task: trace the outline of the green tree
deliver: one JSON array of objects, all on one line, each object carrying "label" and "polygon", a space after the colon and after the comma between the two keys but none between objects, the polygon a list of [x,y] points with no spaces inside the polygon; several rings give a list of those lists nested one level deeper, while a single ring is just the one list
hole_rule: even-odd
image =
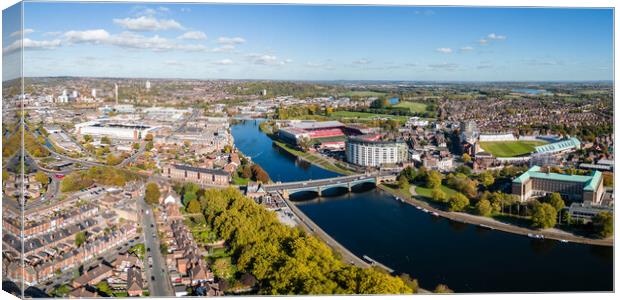
[{"label": "green tree", "polygon": [[82,246],[86,241],[86,233],[82,231],[80,232],[78,232],[75,236],[75,244],[78,248]]},{"label": "green tree", "polygon": [[43,172],[41,171],[37,171],[35,174],[35,180],[41,184],[41,185],[45,186],[47,185],[49,181],[49,177]]},{"label": "green tree", "polygon": [[150,141],[148,141],[145,146],[145,150],[147,151],[151,151],[153,149],[154,145],[152,140]]},{"label": "green tree", "polygon": [[565,203],[562,198],[560,194],[556,192],[553,192],[555,193],[551,193],[548,197],[548,201],[547,202],[552,205],[555,209],[556,211],[560,211],[561,210],[565,207]]},{"label": "green tree", "polygon": [[601,212],[594,217],[592,221],[593,223],[594,229],[597,235],[601,237],[606,238],[613,234],[613,229],[614,223],[613,218],[613,214],[609,212]]},{"label": "green tree", "polygon": [[488,171],[485,171],[481,173],[479,177],[480,181],[484,187],[488,188],[490,186],[495,182],[495,179],[492,173]]},{"label": "green tree", "polygon": [[194,214],[199,213],[200,213],[202,209],[200,204],[198,200],[194,199],[193,199],[189,201],[187,207],[187,212]]},{"label": "green tree", "polygon": [[493,209],[489,200],[484,199],[477,202],[475,207],[477,214],[483,216],[488,216],[492,213]]},{"label": "green tree", "polygon": [[557,212],[555,208],[551,205],[547,203],[541,203],[543,204],[538,204],[534,206],[533,213],[531,218],[533,226],[539,228],[549,228],[555,226],[557,221]]},{"label": "green tree", "polygon": [[103,137],[102,137],[100,141],[102,143],[100,144],[105,144],[110,145],[111,143],[111,141],[109,137],[105,136]]},{"label": "green tree", "polygon": [[409,182],[405,176],[400,175],[399,177],[398,175],[398,185],[400,189],[408,192],[409,188],[410,187]]},{"label": "green tree", "polygon": [[102,293],[109,296],[112,295],[112,290],[107,281],[102,281],[96,284],[96,286],[97,290]]},{"label": "green tree", "polygon": [[449,199],[448,204],[450,212],[451,211],[461,211],[466,208],[469,204],[469,200],[466,196],[461,193],[456,193]]},{"label": "green tree", "polygon": [[472,161],[472,159],[470,155],[466,153],[465,152],[462,156],[462,159],[464,163],[468,163]]},{"label": "green tree", "polygon": [[152,182],[150,182],[146,185],[145,194],[145,199],[146,203],[152,204],[154,205],[159,203],[159,199],[161,195],[159,187],[156,183]]},{"label": "green tree", "polygon": [[428,173],[426,181],[426,184],[428,188],[436,188],[441,186],[442,176],[438,171],[433,170],[429,172]]},{"label": "green tree", "polygon": [[134,143],[133,142],[132,147],[134,150],[138,150],[140,148],[140,144],[138,143]]},{"label": "green tree", "polygon": [[93,139],[91,135],[86,134],[86,135],[83,136],[84,142],[89,143],[93,141]]},{"label": "green tree", "polygon": [[433,201],[440,202],[446,202],[446,201],[448,198],[446,193],[440,188],[434,188],[431,192],[431,199],[432,197]]}]

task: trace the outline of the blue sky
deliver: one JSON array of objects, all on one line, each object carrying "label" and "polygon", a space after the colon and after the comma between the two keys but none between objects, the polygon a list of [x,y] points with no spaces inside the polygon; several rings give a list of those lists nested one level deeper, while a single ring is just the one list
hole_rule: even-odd
[{"label": "blue sky", "polygon": [[[437,80],[514,81],[566,80],[611,80],[613,76],[613,11],[609,9],[560,9],[374,6],[242,5],[107,3],[43,3],[31,2],[24,5],[24,76],[65,76],[145,77],[210,79],[217,78],[315,80]],[[5,30],[3,34],[3,55],[10,55],[16,51],[11,46],[21,36]]]}]

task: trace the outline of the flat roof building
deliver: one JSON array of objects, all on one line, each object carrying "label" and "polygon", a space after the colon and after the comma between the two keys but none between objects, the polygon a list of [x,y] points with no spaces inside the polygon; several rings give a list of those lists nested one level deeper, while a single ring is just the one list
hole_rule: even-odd
[{"label": "flat roof building", "polygon": [[346,141],[345,147],[345,151],[347,162],[361,166],[376,167],[388,164],[396,164],[404,162],[407,160],[408,152],[408,147],[404,141],[383,141],[379,140],[374,136],[364,136],[360,137],[350,138]]},{"label": "flat roof building", "polygon": [[591,175],[572,175],[543,172],[539,166],[534,166],[512,181],[512,193],[519,196],[521,201],[525,201],[532,197],[545,195],[549,193],[558,192],[565,199],[596,204],[600,203],[604,192],[602,173],[598,171],[594,171]]},{"label": "flat roof building", "polygon": [[539,146],[535,146],[535,153],[556,153],[568,151],[574,149],[581,149],[581,142],[576,138],[572,138],[553,143]]}]

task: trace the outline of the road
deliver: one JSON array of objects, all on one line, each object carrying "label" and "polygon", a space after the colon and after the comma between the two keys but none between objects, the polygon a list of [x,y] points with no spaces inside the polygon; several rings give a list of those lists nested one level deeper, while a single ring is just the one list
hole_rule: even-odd
[{"label": "road", "polygon": [[[143,197],[136,199],[140,212],[143,231],[146,249],[151,249],[147,251],[145,257],[145,280],[149,283],[150,296],[174,296],[175,294],[168,273],[165,261],[160,251],[160,244],[155,220],[151,207],[145,202]],[[152,257],[152,266],[149,265],[148,257]]]}]

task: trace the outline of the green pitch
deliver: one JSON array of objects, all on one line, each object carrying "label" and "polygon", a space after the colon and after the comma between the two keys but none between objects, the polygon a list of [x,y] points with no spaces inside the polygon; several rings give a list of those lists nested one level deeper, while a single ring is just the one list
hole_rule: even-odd
[{"label": "green pitch", "polygon": [[538,141],[499,141],[495,142],[480,142],[480,146],[485,151],[490,153],[496,157],[512,157],[521,156],[532,152],[536,149],[534,147],[546,144],[546,142]]}]

